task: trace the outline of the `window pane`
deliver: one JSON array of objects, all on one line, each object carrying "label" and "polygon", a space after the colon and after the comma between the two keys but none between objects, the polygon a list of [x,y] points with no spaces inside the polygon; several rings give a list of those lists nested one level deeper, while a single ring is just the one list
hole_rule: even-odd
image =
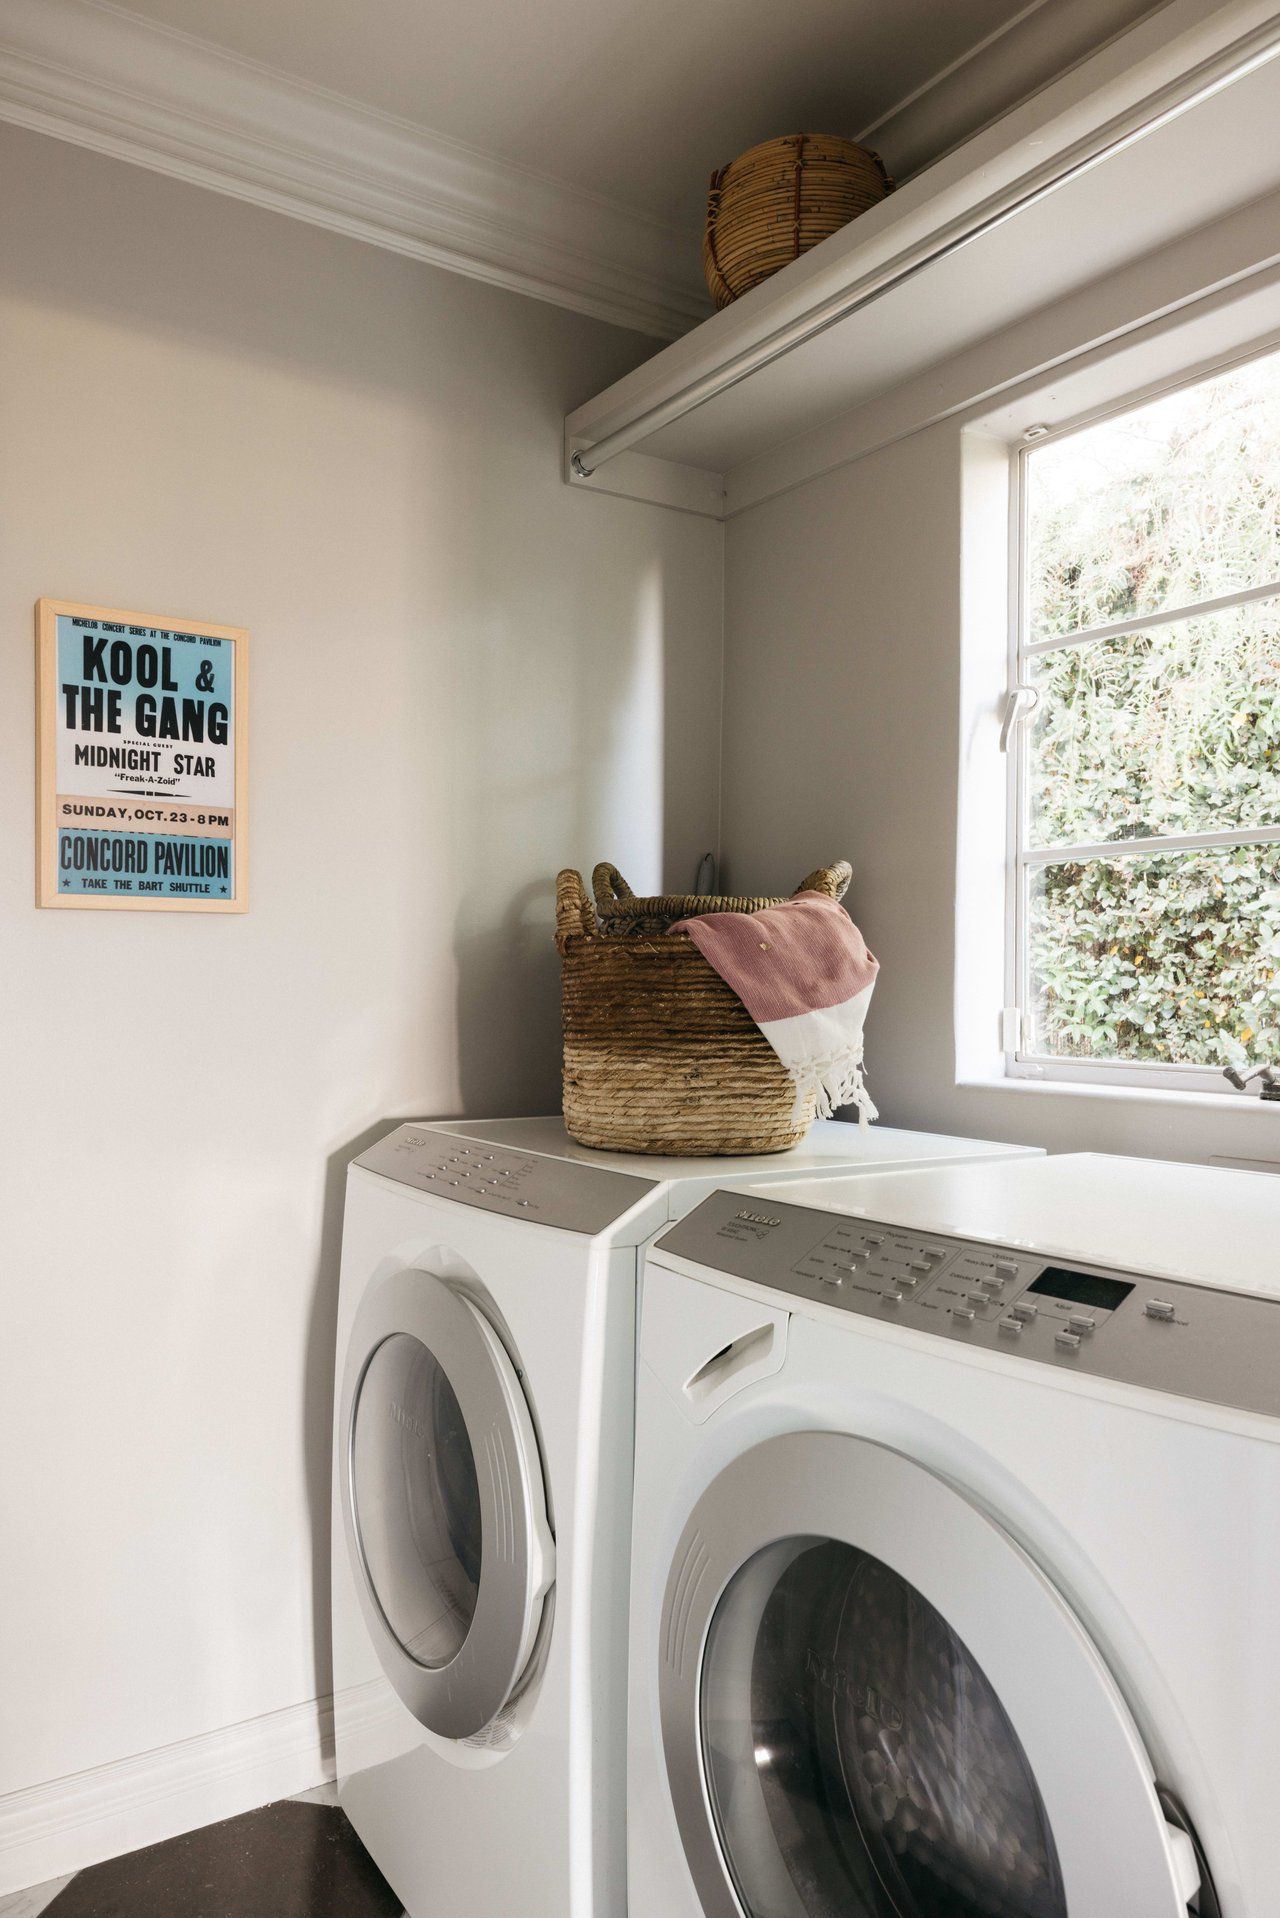
[{"label": "window pane", "polygon": [[1274,1059],[1280,1046],[1280,847],[1274,845],[1057,863],[1029,870],[1028,946],[1032,1053],[1056,1057],[1219,1066]]},{"label": "window pane", "polygon": [[1030,664],[1030,681],[1041,694],[1030,736],[1030,844],[1041,846],[1255,827],[1280,823],[1280,600],[1268,600],[1146,632],[1037,656]]},{"label": "window pane", "polygon": [[1035,639],[1087,629],[1215,597],[1280,578],[1280,356],[1273,355],[1028,453],[1026,461],[1030,630]]}]

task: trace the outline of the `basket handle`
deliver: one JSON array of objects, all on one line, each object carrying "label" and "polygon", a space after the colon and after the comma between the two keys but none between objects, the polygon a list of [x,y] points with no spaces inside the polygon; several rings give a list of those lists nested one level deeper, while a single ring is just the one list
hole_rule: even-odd
[{"label": "basket handle", "polygon": [[581,876],[575,869],[563,869],[557,874],[556,889],[556,945],[563,954],[567,940],[576,936],[595,937],[598,931],[596,916]]},{"label": "basket handle", "polygon": [[800,882],[795,892],[800,893],[811,891],[823,894],[837,901],[842,900],[852,879],[852,867],[847,861],[840,861],[828,866],[817,869]]},{"label": "basket handle", "polygon": [[602,861],[594,867],[592,878],[592,886],[597,908],[602,912],[609,910],[616,902],[633,898],[633,890],[613,865]]},{"label": "basket handle", "polygon": [[881,157],[878,152],[871,151],[870,156],[879,172],[885,188],[886,194],[891,193],[895,190],[896,183],[889,173]]}]

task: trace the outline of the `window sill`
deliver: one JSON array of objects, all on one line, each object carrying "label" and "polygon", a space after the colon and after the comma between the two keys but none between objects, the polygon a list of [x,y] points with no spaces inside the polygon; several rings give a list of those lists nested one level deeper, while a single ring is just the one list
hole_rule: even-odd
[{"label": "window sill", "polygon": [[1280,1102],[1264,1102],[1256,1095],[1214,1093],[1099,1084],[1011,1077],[1003,1075],[985,1077],[957,1076],[956,1089],[1023,1093],[1042,1098],[1046,1096],[1091,1099],[1146,1104],[1165,1108],[1177,1106],[1228,1113],[1238,1113],[1252,1109],[1264,1114],[1270,1122],[1280,1126]]}]

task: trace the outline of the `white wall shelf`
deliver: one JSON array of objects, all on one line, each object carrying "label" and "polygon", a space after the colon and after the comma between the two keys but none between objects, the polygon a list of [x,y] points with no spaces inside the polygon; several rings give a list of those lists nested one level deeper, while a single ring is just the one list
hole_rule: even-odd
[{"label": "white wall shelf", "polygon": [[[980,343],[1039,313],[1049,320],[1082,290],[1219,223],[1280,189],[1280,7],[1274,0],[1172,1],[920,175],[886,201],[570,414],[565,423],[565,477],[573,485],[724,519],[837,464],[887,397],[939,368],[933,417],[983,401],[1066,357],[1051,324],[1043,328],[1045,359],[983,387]],[[1171,305],[1158,271],[1136,280],[1126,305],[1107,322],[1111,338],[1167,316]],[[1186,298],[1200,297],[1280,259],[1280,229],[1268,254],[1227,261],[1214,289],[1199,285]],[[1076,354],[1101,343],[1097,333],[1072,342]],[[942,377],[968,355],[963,377]],[[575,453],[590,476],[574,471]]]}]

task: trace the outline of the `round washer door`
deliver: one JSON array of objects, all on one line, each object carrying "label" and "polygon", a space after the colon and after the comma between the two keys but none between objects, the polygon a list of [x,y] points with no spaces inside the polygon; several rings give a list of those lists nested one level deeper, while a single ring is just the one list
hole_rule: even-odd
[{"label": "round washer door", "polygon": [[475,1306],[438,1277],[421,1270],[401,1270],[372,1285],[355,1316],[339,1413],[339,1470],[346,1533],[364,1616],[380,1661],[401,1699],[425,1728],[451,1740],[471,1737],[490,1724],[515,1690],[531,1654],[555,1568],[542,1470],[530,1412],[512,1361],[493,1328]]},{"label": "round washer door", "polygon": [[661,1619],[659,1701],[668,1780],[686,1857],[707,1918],[1137,1918],[1185,1918],[1199,1879],[1190,1837],[1167,1824],[1138,1731],[1105,1665],[1067,1605],[1022,1550],[950,1485],[907,1457],[863,1438],[811,1431],[777,1437],[734,1459],[700,1498],[674,1556]]}]

